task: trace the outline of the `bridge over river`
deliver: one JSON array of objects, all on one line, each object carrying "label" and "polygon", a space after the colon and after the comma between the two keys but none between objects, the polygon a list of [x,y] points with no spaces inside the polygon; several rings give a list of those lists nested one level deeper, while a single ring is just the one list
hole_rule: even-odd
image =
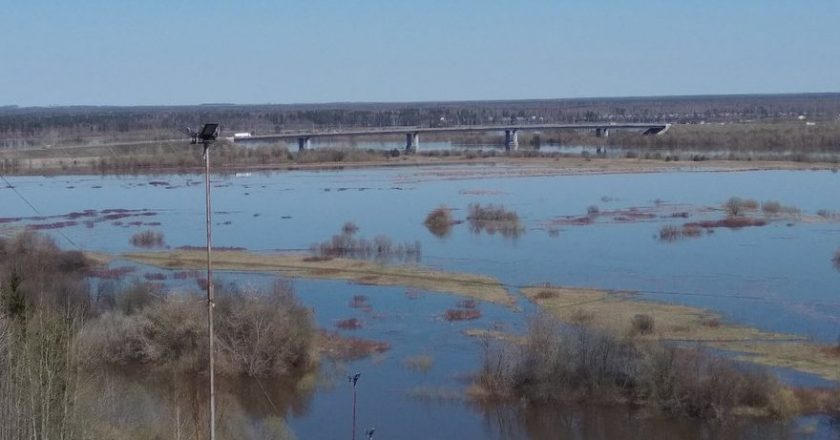
[{"label": "bridge over river", "polygon": [[505,148],[509,151],[518,149],[518,132],[526,130],[593,130],[598,137],[608,137],[611,130],[630,130],[637,131],[644,135],[662,134],[669,129],[671,124],[663,123],[583,123],[581,124],[544,124],[522,125],[476,125],[441,127],[419,127],[401,126],[378,128],[353,128],[329,130],[298,131],[256,136],[235,136],[231,139],[236,143],[256,142],[285,141],[297,139],[299,150],[304,150],[311,147],[311,138],[387,135],[404,134],[406,140],[405,147],[407,151],[418,151],[421,133],[483,132],[505,132]]}]

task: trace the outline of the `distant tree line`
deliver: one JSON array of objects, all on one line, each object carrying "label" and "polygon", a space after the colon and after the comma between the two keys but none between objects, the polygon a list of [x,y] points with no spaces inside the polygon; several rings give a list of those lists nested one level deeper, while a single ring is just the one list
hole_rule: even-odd
[{"label": "distant tree line", "polygon": [[610,122],[672,122],[677,123],[771,121],[798,119],[801,115],[812,121],[836,120],[840,115],[840,94],[805,94],[801,95],[754,95],[624,98],[611,98],[462,102],[311,104],[245,105],[229,105],[114,107],[81,106],[63,107],[0,107],[0,147],[49,146],[176,138],[185,127],[197,127],[200,123],[212,120],[222,122],[225,132],[254,132],[258,134],[268,134],[289,130],[312,129],[332,129],[345,127],[436,126],[492,124],[569,123],[601,121]]}]

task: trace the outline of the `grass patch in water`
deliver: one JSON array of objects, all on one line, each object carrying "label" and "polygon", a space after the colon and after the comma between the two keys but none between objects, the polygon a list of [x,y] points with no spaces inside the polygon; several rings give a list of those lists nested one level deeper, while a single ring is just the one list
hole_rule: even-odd
[{"label": "grass patch in water", "polygon": [[404,361],[404,365],[408,368],[422,373],[426,373],[433,367],[434,363],[434,358],[430,355],[424,354],[420,355],[405,357]]},{"label": "grass patch in water", "polygon": [[[322,261],[306,261],[306,254],[260,254],[244,251],[228,251],[213,255],[213,265],[218,270],[252,271],[259,272],[280,272],[287,276],[295,277],[341,279],[369,284],[403,286],[428,291],[456,294],[494,303],[509,305],[514,304],[514,299],[498,281],[488,276],[464,273],[448,272],[412,265],[386,265],[378,262],[338,258]],[[174,251],[126,253],[124,257],[133,261],[156,266],[175,269],[200,269],[206,267],[206,253],[195,250],[174,250]]]},{"label": "grass patch in water", "polygon": [[[827,346],[806,342],[803,337],[795,335],[767,332],[751,327],[726,323],[719,314],[700,308],[639,299],[635,294],[594,289],[559,287],[530,287],[522,290],[526,296],[560,321],[620,334],[640,333],[634,327],[634,320],[638,321],[637,315],[647,315],[654,324],[650,331],[639,335],[642,339],[693,342],[699,342],[708,347],[741,353],[740,359],[763,365],[789,368],[817,375],[830,380],[840,380],[840,358],[825,350]],[[580,316],[587,316],[587,320],[581,320]]]}]

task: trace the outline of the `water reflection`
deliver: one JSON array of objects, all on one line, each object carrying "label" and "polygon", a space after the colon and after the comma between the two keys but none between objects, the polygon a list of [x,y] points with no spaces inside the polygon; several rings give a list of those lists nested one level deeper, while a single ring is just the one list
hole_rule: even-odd
[{"label": "water reflection", "polygon": [[487,432],[498,432],[501,438],[516,438],[536,440],[573,439],[602,440],[623,439],[695,439],[701,440],[722,439],[779,439],[800,438],[805,434],[813,434],[819,437],[840,435],[840,430],[825,420],[816,420],[806,426],[796,421],[779,421],[762,418],[735,418],[724,421],[707,421],[685,418],[676,418],[654,411],[630,407],[592,406],[557,406],[493,405],[481,407]]}]

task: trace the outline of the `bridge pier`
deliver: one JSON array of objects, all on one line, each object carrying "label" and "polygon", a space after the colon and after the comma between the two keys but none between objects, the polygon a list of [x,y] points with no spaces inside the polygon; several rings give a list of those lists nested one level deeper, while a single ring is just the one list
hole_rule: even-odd
[{"label": "bridge pier", "polygon": [[597,137],[601,138],[601,137],[605,138],[609,137],[609,128],[596,128],[595,132],[596,136]]},{"label": "bridge pier", "polygon": [[518,150],[518,129],[509,129],[505,131],[505,147],[506,151],[514,151]]},{"label": "bridge pier", "polygon": [[309,137],[298,137],[298,141],[299,151],[302,151],[307,150],[311,148],[311,138]]},{"label": "bridge pier", "polygon": [[405,148],[408,153],[412,151],[416,152],[419,148],[419,132],[410,132],[406,134],[406,146]]}]

